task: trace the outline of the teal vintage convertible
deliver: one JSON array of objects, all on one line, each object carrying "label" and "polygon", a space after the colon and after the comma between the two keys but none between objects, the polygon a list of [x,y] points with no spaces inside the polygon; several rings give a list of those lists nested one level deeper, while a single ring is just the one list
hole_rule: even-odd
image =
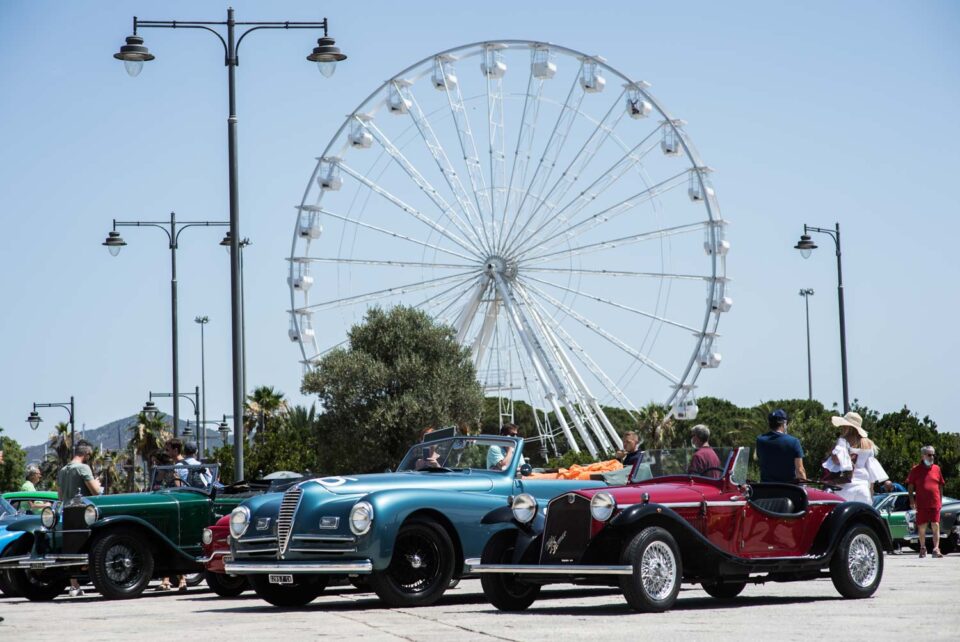
[{"label": "teal vintage convertible", "polygon": [[[227,574],[247,576],[258,596],[276,606],[301,606],[317,598],[330,580],[347,578],[355,582],[365,581],[389,607],[423,606],[437,602],[449,585],[467,572],[466,559],[479,557],[489,537],[506,525],[482,523],[481,518],[494,509],[509,510],[508,498],[525,492],[542,503],[566,491],[604,485],[604,481],[576,481],[524,478],[530,471],[522,456],[523,440],[511,437],[454,435],[419,443],[409,450],[396,472],[320,478],[302,482],[284,492],[248,499],[230,513],[231,555],[224,561]],[[503,457],[507,463],[490,467]]]}]

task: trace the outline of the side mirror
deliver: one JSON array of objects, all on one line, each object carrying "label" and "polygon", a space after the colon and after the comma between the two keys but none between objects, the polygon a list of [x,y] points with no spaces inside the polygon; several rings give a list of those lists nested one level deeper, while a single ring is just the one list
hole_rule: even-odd
[{"label": "side mirror", "polygon": [[518,468],[518,472],[519,476],[524,477],[529,476],[533,470],[532,466],[528,463],[524,463]]}]

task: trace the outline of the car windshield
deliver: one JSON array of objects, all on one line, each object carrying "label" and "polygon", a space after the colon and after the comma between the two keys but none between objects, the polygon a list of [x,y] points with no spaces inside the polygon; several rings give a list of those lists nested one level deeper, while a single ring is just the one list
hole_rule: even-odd
[{"label": "car windshield", "polygon": [[0,497],[0,517],[11,515],[17,515],[17,510],[6,500]]},{"label": "car windshield", "polygon": [[873,504],[874,508],[879,508],[882,503],[886,501],[890,495],[880,494],[874,496],[873,500]]},{"label": "car windshield", "polygon": [[463,469],[484,470],[503,470],[512,459],[517,443],[514,439],[493,436],[457,437],[421,442],[410,449],[398,468],[398,472],[407,471],[421,471]]},{"label": "car windshield", "polygon": [[206,491],[210,490],[219,480],[219,464],[184,465],[167,465],[154,467],[151,472],[151,483],[149,489],[158,490],[173,488],[188,488]]},{"label": "car windshield", "polygon": [[737,453],[737,448],[717,448],[705,447],[700,449],[686,448],[647,450],[643,451],[633,471],[632,481],[636,482],[663,477],[680,475],[702,477],[710,479],[718,479],[722,477],[731,459]]}]

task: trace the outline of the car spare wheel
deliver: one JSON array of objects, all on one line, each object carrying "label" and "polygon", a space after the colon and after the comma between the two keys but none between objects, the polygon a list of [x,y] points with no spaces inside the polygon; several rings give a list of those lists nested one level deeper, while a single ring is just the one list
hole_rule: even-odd
[{"label": "car spare wheel", "polygon": [[278,574],[258,574],[248,576],[251,585],[258,596],[272,605],[280,607],[297,607],[307,605],[322,593],[328,582],[328,577],[321,576],[285,575],[280,573]]},{"label": "car spare wheel", "polygon": [[879,539],[872,528],[862,525],[856,525],[847,531],[833,555],[830,566],[831,577],[835,587],[842,596],[849,598],[865,598],[871,596],[879,586],[883,570],[883,554]]},{"label": "car spare wheel", "polygon": [[246,577],[230,575],[223,573],[215,573],[208,570],[203,573],[204,577],[208,586],[213,592],[222,597],[237,597],[250,587],[247,581]]},{"label": "car spare wheel", "polygon": [[[540,585],[526,583],[520,580],[517,575],[494,573],[481,575],[481,584],[485,595],[490,602],[497,608],[504,611],[519,611],[527,609],[538,597],[541,589]],[[483,551],[481,560],[483,564],[508,564],[513,562],[513,558],[517,534],[515,530],[500,531],[489,540]]]},{"label": "car spare wheel", "polygon": [[642,530],[632,538],[624,548],[621,555],[622,563],[632,565],[633,574],[620,576],[620,584],[628,604],[637,611],[646,612],[660,612],[668,610],[673,606],[679,593],[682,576],[682,561],[676,541],[668,531],[659,527],[649,527]]},{"label": "car spare wheel", "polygon": [[413,518],[404,523],[395,539],[392,559],[387,569],[373,572],[369,577],[369,585],[385,603],[392,607],[410,607],[430,605],[437,601],[447,589],[453,576],[455,563],[455,553],[452,541],[445,529],[434,521],[429,519]]},{"label": "car spare wheel", "polygon": [[737,597],[744,589],[747,583],[740,581],[714,581],[712,582],[703,582],[702,585],[703,590],[713,597],[719,599],[731,599]]},{"label": "car spare wheel", "polygon": [[152,551],[143,533],[130,529],[118,529],[100,536],[92,545],[90,556],[90,577],[100,594],[108,599],[128,599],[140,596],[146,588],[153,576],[154,562]]}]

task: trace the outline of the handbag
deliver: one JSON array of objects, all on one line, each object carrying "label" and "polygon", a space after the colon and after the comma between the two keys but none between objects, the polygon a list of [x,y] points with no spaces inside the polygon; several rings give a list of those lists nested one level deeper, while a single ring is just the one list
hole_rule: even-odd
[{"label": "handbag", "polygon": [[823,468],[823,473],[821,479],[822,482],[830,484],[842,485],[852,483],[853,470],[849,470],[837,472],[833,472]]}]

